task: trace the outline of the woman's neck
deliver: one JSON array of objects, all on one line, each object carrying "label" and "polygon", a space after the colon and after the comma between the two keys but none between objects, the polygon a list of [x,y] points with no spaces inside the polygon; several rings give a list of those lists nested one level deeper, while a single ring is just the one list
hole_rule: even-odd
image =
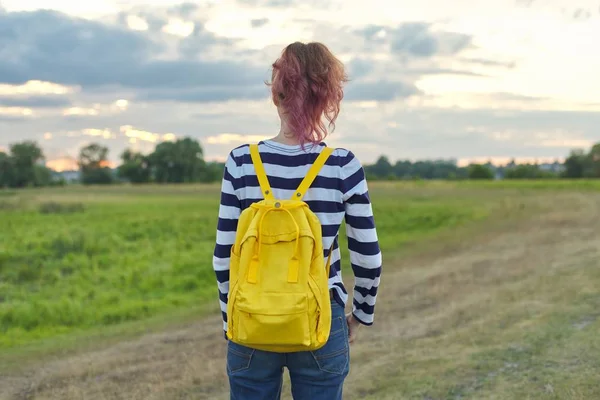
[{"label": "woman's neck", "polygon": [[282,119],[280,130],[277,136],[276,136],[270,140],[287,145],[299,145],[300,143],[296,135],[293,134],[287,124]]}]

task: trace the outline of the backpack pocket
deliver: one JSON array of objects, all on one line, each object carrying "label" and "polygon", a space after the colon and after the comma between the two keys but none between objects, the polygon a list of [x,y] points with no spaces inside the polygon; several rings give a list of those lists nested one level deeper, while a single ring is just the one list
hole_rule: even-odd
[{"label": "backpack pocket", "polygon": [[311,342],[311,335],[308,311],[308,299],[306,293],[261,293],[251,299],[240,294],[234,307],[234,321],[236,336],[235,340],[242,344],[298,346],[309,346]]}]

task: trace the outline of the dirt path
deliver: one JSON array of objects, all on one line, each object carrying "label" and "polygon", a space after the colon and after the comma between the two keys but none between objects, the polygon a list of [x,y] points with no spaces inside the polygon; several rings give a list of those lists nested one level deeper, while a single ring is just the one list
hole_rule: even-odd
[{"label": "dirt path", "polygon": [[[384,376],[400,364],[407,349],[403,344],[408,340],[436,337],[455,326],[460,319],[476,318],[478,314],[466,315],[464,311],[500,290],[530,278],[564,266],[596,260],[600,255],[600,196],[589,194],[562,194],[553,197],[553,211],[526,222],[519,222],[494,233],[494,226],[487,227],[484,234],[459,249],[450,248],[435,257],[424,255],[394,262],[395,266],[386,265],[376,311],[376,324],[371,328],[363,328],[358,343],[352,347],[352,371],[348,380],[345,399],[363,398],[377,390],[377,384],[369,383],[371,378]],[[137,339],[125,341],[108,348],[53,360],[22,375],[0,377],[0,400],[50,399],[132,400],[177,399],[227,399],[227,386],[224,361],[225,342],[219,329],[220,316],[213,316],[179,330],[147,335]]]}]

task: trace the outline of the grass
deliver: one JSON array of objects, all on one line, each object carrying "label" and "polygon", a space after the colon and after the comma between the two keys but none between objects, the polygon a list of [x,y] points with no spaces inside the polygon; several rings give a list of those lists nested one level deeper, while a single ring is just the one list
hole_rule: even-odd
[{"label": "grass", "polygon": [[75,200],[85,205],[85,211],[70,213],[48,213],[42,203],[43,212],[36,207],[36,192],[22,193],[22,202],[28,206],[2,213],[6,228],[0,234],[0,278],[2,282],[0,289],[0,347],[10,347],[57,335],[92,327],[116,325],[128,321],[144,319],[179,308],[187,308],[214,297],[214,276],[210,263],[215,224],[214,212],[218,199],[213,192],[204,196],[166,196],[164,192],[153,195],[140,195],[133,198],[125,196],[121,201],[106,195],[104,202],[102,196],[87,200],[69,192],[53,194],[55,202],[71,203]]},{"label": "grass", "polygon": [[[216,301],[216,284],[211,262],[214,243],[219,195],[217,186],[160,187],[145,186],[138,188],[83,188],[22,191],[11,197],[17,206],[0,211],[5,227],[0,233],[0,350],[24,345],[48,338],[94,328],[102,328],[150,318]],[[485,218],[489,212],[488,205],[451,196],[438,197],[435,190],[403,193],[391,188],[375,186],[373,195],[377,200],[374,207],[382,248],[387,251],[411,242],[417,242],[440,231]],[[348,256],[343,237],[344,260]]]},{"label": "grass", "polygon": [[[391,321],[387,315],[377,331],[386,331],[369,346],[375,353],[355,355],[356,363],[364,362],[360,370],[369,377],[356,378],[357,398],[384,399],[600,399],[600,385],[596,382],[600,372],[600,340],[597,333],[600,326],[600,285],[598,233],[600,197],[584,194],[564,193],[529,199],[543,204],[545,211],[532,219],[511,224],[511,229],[498,232],[490,239],[470,238],[473,246],[466,252],[453,252],[436,261],[399,263],[397,275],[387,281],[388,289],[398,295],[388,312],[394,313]],[[492,220],[482,236],[496,229],[496,221]],[[383,362],[369,361],[380,356]]]},{"label": "grass", "polygon": [[[385,274],[376,312],[376,326],[365,331],[353,351],[353,369],[347,385],[348,399],[600,399],[599,367],[600,287],[598,236],[600,205],[597,182],[575,182],[542,182],[391,182],[371,184],[374,210],[385,261]],[[215,363],[223,343],[201,324],[190,326],[185,321],[198,321],[204,306],[217,316],[216,287],[211,262],[219,188],[215,186],[137,187],[126,187],[26,190],[4,197],[16,206],[0,209],[0,218],[7,223],[0,236],[0,367],[20,367],[24,359],[35,360],[48,351],[90,352],[89,342],[99,349],[131,337],[131,344],[119,344],[119,351],[111,356],[95,354],[93,367],[72,359],[66,371],[57,367],[56,380],[41,381],[38,398],[151,399],[182,398],[225,398],[220,364]],[[87,376],[103,376],[118,365],[124,365],[119,383],[99,394],[97,385],[86,392]],[[182,340],[176,347],[167,347],[166,339],[144,339],[136,345],[135,337],[141,333],[161,330]],[[67,375],[73,392],[59,392]],[[344,250],[346,283],[353,282]],[[159,377],[143,375],[147,363]],[[143,357],[150,347],[154,358]]]},{"label": "grass", "polygon": [[438,187],[451,188],[504,189],[521,189],[528,190],[535,189],[556,190],[579,191],[583,190],[600,191],[600,179],[543,179],[527,180],[507,179],[505,180],[468,180],[446,181],[430,181],[426,180],[404,181],[397,181],[377,182],[378,185],[398,185],[404,187]]}]

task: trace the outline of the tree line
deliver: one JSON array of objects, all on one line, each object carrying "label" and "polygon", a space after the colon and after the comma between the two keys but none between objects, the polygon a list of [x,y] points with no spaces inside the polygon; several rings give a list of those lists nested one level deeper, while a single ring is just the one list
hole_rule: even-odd
[{"label": "tree line", "polygon": [[197,140],[187,137],[171,142],[163,142],[158,144],[152,153],[144,154],[127,149],[120,155],[121,163],[115,171],[107,167],[108,148],[94,143],[83,148],[80,154],[79,161],[81,180],[82,184],[108,184],[117,181],[125,181],[136,184],[145,183],[176,183],[213,182],[222,178],[223,164],[205,161],[203,148]]},{"label": "tree line", "polygon": [[[81,148],[78,157],[79,181],[83,184],[111,184],[120,182],[141,183],[187,183],[202,182],[206,183],[219,181],[222,177],[224,164],[205,161],[203,148],[197,140],[187,137],[170,142],[160,142],[150,154],[144,154],[127,149],[120,155],[121,163],[116,169],[110,169],[108,159],[109,149],[97,143],[93,143]],[[600,143],[596,143],[589,151],[573,150],[563,163],[557,162],[544,169],[539,164],[518,164],[512,162],[504,166],[495,166],[490,163],[482,164],[471,164],[465,167],[458,167],[455,162],[443,160],[427,160],[413,162],[401,159],[393,164],[383,155],[373,164],[365,165],[365,172],[370,180],[420,179],[433,180],[488,179],[537,179],[560,178],[572,179],[583,178],[600,178]],[[8,153],[0,151],[0,188],[5,187],[17,188],[62,185],[67,183],[63,176],[45,166],[45,155],[36,141],[24,141],[10,145]]]},{"label": "tree line", "polygon": [[[96,143],[92,143],[80,149],[78,157],[78,181],[83,184],[110,184],[122,182],[138,183],[174,183],[213,182],[221,179],[224,165],[220,163],[205,162],[203,148],[197,140],[187,137],[171,142],[163,142],[158,144],[152,153],[144,154],[127,149],[120,155],[121,163],[116,169],[111,168],[108,161],[109,148]],[[0,187],[18,188],[63,185],[68,182],[63,175],[45,167],[45,155],[36,141],[24,141],[10,146],[8,153],[0,152]]]},{"label": "tree line", "polygon": [[556,162],[551,164],[540,165],[536,163],[518,164],[512,161],[503,166],[496,166],[489,162],[484,164],[473,163],[464,167],[459,167],[454,161],[440,160],[428,160],[412,162],[407,160],[400,160],[392,164],[387,156],[382,156],[373,164],[365,166],[366,175],[371,180],[391,180],[414,179],[437,180],[486,179],[540,179],[563,178],[569,179],[586,178],[600,178],[600,141],[588,151],[580,150],[573,150],[563,163]]}]

